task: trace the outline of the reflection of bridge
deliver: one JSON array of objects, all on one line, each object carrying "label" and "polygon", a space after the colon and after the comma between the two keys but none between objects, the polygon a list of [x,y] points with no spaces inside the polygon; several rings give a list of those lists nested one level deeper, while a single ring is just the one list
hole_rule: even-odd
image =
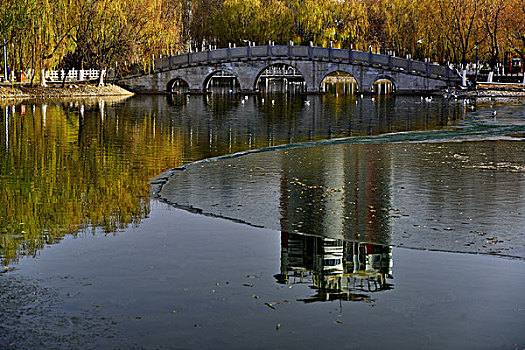
[{"label": "reflection of bridge", "polygon": [[248,93],[256,91],[259,79],[271,66],[290,66],[303,77],[307,92],[316,93],[321,91],[321,83],[326,76],[335,72],[346,72],[356,79],[358,88],[362,92],[372,92],[374,83],[382,79],[389,79],[397,92],[411,92],[436,90],[454,85],[460,81],[458,73],[450,68],[434,64],[367,52],[341,49],[299,46],[255,46],[230,48],[190,53],[157,59],[151,67],[144,67],[140,65],[134,65],[130,73],[119,80],[121,86],[137,92],[170,92],[175,82],[185,81],[191,92],[205,92],[211,78],[219,72],[234,76],[238,82],[241,92]]},{"label": "reflection of bridge", "polygon": [[393,264],[391,247],[384,245],[338,240],[327,238],[304,235],[290,234],[282,231],[281,242],[281,269],[280,274],[274,276],[279,283],[312,283],[317,292],[313,298],[302,300],[306,302],[335,300],[336,299],[356,301],[371,301],[370,293],[392,289],[392,285],[388,283],[387,278],[392,278],[392,268]]}]

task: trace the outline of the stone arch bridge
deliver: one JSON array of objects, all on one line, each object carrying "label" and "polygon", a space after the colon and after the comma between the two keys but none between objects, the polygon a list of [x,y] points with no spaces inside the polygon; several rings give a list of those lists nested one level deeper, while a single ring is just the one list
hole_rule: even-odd
[{"label": "stone arch bridge", "polygon": [[118,84],[134,92],[155,93],[163,93],[170,92],[175,81],[185,81],[191,93],[205,93],[210,78],[219,72],[223,72],[236,78],[239,84],[241,93],[252,93],[256,91],[258,79],[267,68],[274,65],[285,65],[293,67],[304,79],[307,93],[321,93],[321,82],[328,75],[335,72],[345,72],[355,78],[359,91],[363,93],[372,93],[374,83],[381,79],[387,79],[392,82],[397,93],[425,92],[439,90],[450,86],[454,86],[462,81],[458,72],[448,67],[391,56],[353,50],[289,45],[290,46],[256,46],[238,47],[189,53],[158,59],[147,69],[135,64],[130,73],[119,78]]}]

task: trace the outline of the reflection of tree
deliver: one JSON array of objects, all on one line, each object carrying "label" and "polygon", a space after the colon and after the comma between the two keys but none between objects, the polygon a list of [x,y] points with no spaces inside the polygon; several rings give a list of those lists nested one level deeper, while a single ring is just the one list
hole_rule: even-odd
[{"label": "reflection of tree", "polygon": [[392,289],[392,285],[388,283],[387,279],[392,277],[392,258],[391,247],[383,245],[352,241],[347,241],[315,236],[292,234],[281,232],[281,271],[275,277],[279,283],[310,283],[316,291],[316,295],[302,301],[306,302],[327,301],[338,299],[352,301],[372,301],[370,293]]},{"label": "reflection of tree", "polygon": [[102,227],[106,233],[121,229],[132,223],[137,223],[149,213],[149,188],[146,180],[180,161],[180,147],[170,147],[178,142],[156,125],[154,114],[135,120],[111,109],[105,110],[102,102],[101,108],[81,106],[77,103],[34,106],[19,106],[5,108],[8,114],[15,108],[17,112],[3,117],[0,123],[8,132],[1,136],[0,151],[3,155],[0,159],[0,258],[3,264],[18,260],[19,255],[34,254],[46,244],[57,242],[68,233],[84,232],[89,228]]},{"label": "reflection of tree", "polygon": [[[211,96],[174,96],[169,104],[162,98],[147,96],[135,97],[115,106],[101,100],[64,102],[59,100],[43,105],[17,104],[16,113],[9,115],[2,106],[0,142],[0,253],[5,261],[12,261],[22,254],[35,254],[44,244],[59,241],[65,234],[102,226],[107,233],[137,222],[149,212],[149,197],[148,179],[170,168],[199,159],[292,142],[308,141],[351,135],[437,128],[458,117],[460,113],[445,102],[414,107],[410,98],[380,99],[375,102],[368,99],[343,98],[335,99],[329,96],[310,96],[311,105],[305,105],[303,96],[275,97],[275,104],[252,95],[243,104],[238,96],[227,98]],[[296,199],[288,200],[290,210],[287,215],[295,229],[301,220],[311,233],[344,232],[345,237],[389,244],[381,239],[388,236],[388,223],[382,220],[382,210],[389,204],[380,202],[381,194],[387,187],[389,162],[387,156],[373,146],[351,146],[352,151],[344,156],[333,154],[337,168],[331,169],[331,161],[322,162],[316,153],[305,159],[288,159],[285,175],[288,179],[284,189],[294,195]],[[329,216],[333,210],[339,217],[337,226]],[[309,210],[302,219],[297,207]],[[322,186],[318,188],[304,188],[299,182],[307,185]],[[301,201],[308,207],[302,208]]]}]

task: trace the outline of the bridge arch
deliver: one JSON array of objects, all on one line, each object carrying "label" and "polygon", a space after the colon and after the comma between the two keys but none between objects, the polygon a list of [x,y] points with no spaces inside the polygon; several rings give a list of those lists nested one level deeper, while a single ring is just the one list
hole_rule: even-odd
[{"label": "bridge arch", "polygon": [[325,75],[320,80],[319,87],[319,91],[324,92],[333,92],[337,94],[341,92],[344,94],[353,94],[360,91],[359,83],[352,73],[354,73],[341,69],[336,69],[338,70],[333,70]]},{"label": "bridge arch", "polygon": [[222,89],[226,88],[235,92],[240,89],[240,85],[239,76],[231,69],[225,67],[221,67],[210,72],[204,79],[202,89],[204,92],[213,91],[214,85],[213,87],[214,81],[218,84],[215,85]]},{"label": "bridge arch", "polygon": [[172,93],[185,93],[189,91],[190,87],[188,81],[179,76],[177,76],[168,81],[166,88],[166,91],[171,94]]},{"label": "bridge arch", "polygon": [[397,84],[395,80],[395,79],[388,75],[381,75],[377,76],[371,87],[371,91],[375,93],[383,95],[384,94],[389,94],[395,92],[397,89]]},{"label": "bridge arch", "polygon": [[293,62],[279,61],[273,61],[270,63],[265,65],[257,74],[253,83],[253,87],[254,91],[276,92],[279,88],[281,91],[290,92],[290,88],[294,92],[306,92],[306,79],[300,67]]}]

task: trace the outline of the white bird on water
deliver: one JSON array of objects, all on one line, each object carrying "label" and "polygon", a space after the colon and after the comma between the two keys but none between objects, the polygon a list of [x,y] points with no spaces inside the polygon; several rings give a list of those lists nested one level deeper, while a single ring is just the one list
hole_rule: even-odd
[{"label": "white bird on water", "polygon": [[273,106],[275,104],[275,100],[274,101],[273,98],[271,102]]},{"label": "white bird on water", "polygon": [[310,101],[308,100],[306,100],[305,103],[306,106],[310,106]]},{"label": "white bird on water", "polygon": [[493,111],[492,114],[494,118],[495,119],[496,119],[497,111]]},{"label": "white bird on water", "polygon": [[261,100],[262,105],[263,103],[264,105],[265,100],[263,97]]}]

